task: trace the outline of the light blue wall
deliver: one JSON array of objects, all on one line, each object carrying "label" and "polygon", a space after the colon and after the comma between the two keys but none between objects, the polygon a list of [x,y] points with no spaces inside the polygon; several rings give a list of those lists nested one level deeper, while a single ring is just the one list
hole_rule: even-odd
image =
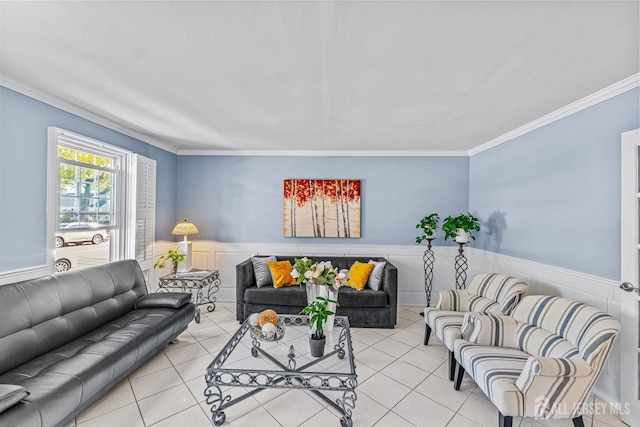
[{"label": "light blue wall", "polygon": [[[640,127],[639,89],[634,89],[474,156],[470,160],[470,210],[485,222],[493,215],[494,228],[486,226],[476,246],[504,254],[615,280],[620,280],[620,229],[621,133]],[[500,215],[507,229],[500,230]]]},{"label": "light blue wall", "polygon": [[[46,146],[47,126],[56,126],[127,149],[158,160],[156,240],[173,240],[169,233],[177,220],[188,218],[199,226],[201,234],[193,238],[227,242],[383,244],[413,245],[417,230],[413,228],[420,218],[430,212],[437,212],[444,216],[470,210],[484,222],[482,232],[475,246],[500,253],[616,280],[620,278],[620,133],[640,126],[639,89],[635,89],[471,157],[279,157],[177,156],[0,86],[0,272],[44,264],[45,260]],[[282,183],[287,178],[349,178],[362,180],[362,239],[287,239],[282,236],[283,218]]]},{"label": "light blue wall", "polygon": [[[418,234],[415,225],[427,213],[438,212],[442,215],[455,214],[468,210],[468,157],[272,157],[178,156],[178,218],[193,221],[202,232],[193,239],[206,239],[224,242],[343,244],[370,244],[413,245]],[[362,184],[361,217],[362,238],[358,239],[332,238],[283,238],[283,180],[291,178],[342,178],[360,179]]]},{"label": "light blue wall", "polygon": [[176,171],[177,156],[173,154],[28,97],[0,86],[0,272],[45,264],[47,130],[47,126],[55,126],[126,149],[156,160],[158,173],[156,239],[174,240],[169,232],[175,223]]}]

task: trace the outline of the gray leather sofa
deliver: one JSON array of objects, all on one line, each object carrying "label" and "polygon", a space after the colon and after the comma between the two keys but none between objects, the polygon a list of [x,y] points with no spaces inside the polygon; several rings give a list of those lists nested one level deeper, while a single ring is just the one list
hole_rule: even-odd
[{"label": "gray leather sofa", "polygon": [[190,301],[192,295],[181,293],[148,294],[142,272],[136,261],[127,260],[56,275],[0,286],[0,427],[13,427],[64,426],[178,336],[195,316],[195,307]]},{"label": "gray leather sofa", "polygon": [[[339,307],[336,314],[342,316],[348,316],[351,327],[393,328],[397,322],[397,271],[396,267],[383,258],[369,257],[342,257],[308,256],[315,261],[331,261],[332,265],[340,270],[350,268],[355,261],[367,263],[370,259],[386,262],[383,274],[383,282],[380,290],[376,291],[366,288],[360,291],[347,287],[341,287],[338,295]],[[249,259],[236,266],[236,303],[237,321],[242,322],[251,314],[270,308],[279,313],[288,314],[298,314],[307,304],[306,290],[304,286],[287,286],[277,289],[270,285],[257,288],[253,262]],[[295,259],[303,256],[277,256],[278,261],[288,260],[293,264]]]}]

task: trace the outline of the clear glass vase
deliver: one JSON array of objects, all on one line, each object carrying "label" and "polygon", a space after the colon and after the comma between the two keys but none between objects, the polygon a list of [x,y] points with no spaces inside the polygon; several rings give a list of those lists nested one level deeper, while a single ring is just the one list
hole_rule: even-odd
[{"label": "clear glass vase", "polygon": [[[334,312],[334,315],[328,316],[327,320],[323,326],[324,331],[332,331],[333,329],[335,317],[336,310],[337,308],[335,303],[328,303],[327,308],[330,311]],[[335,288],[332,286],[327,286],[328,294],[328,299],[331,300],[338,301],[338,292],[339,288]]]},{"label": "clear glass vase", "polygon": [[[315,301],[316,297],[321,296],[328,299],[338,301],[338,289],[331,286],[319,285],[310,283],[306,283],[306,291],[308,304]],[[332,331],[334,324],[335,314],[328,317],[327,321],[323,325],[323,330],[328,331]],[[335,313],[337,308],[335,303],[328,303],[327,309]],[[315,329],[315,327],[311,327],[312,333]]]}]

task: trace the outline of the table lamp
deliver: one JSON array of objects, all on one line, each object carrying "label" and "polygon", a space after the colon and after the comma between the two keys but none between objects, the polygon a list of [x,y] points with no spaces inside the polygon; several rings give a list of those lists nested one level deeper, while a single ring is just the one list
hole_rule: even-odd
[{"label": "table lamp", "polygon": [[191,270],[192,266],[191,260],[192,256],[192,243],[187,240],[188,235],[200,233],[198,229],[194,224],[189,222],[185,219],[184,221],[177,224],[172,230],[171,234],[176,235],[184,235],[184,240],[178,243],[177,247],[178,253],[185,254],[185,261],[178,264],[177,271],[179,273],[187,272]]}]

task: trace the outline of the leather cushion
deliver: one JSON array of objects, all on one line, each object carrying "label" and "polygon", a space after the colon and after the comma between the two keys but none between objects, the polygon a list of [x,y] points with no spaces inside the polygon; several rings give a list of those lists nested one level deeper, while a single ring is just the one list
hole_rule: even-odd
[{"label": "leather cushion", "polygon": [[4,411],[17,403],[25,397],[29,395],[29,392],[23,387],[16,385],[0,384],[0,413],[4,412]]},{"label": "leather cushion", "polygon": [[190,302],[192,295],[189,293],[169,293],[165,292],[163,293],[148,294],[138,299],[135,304],[135,309],[146,308],[178,308]]}]

